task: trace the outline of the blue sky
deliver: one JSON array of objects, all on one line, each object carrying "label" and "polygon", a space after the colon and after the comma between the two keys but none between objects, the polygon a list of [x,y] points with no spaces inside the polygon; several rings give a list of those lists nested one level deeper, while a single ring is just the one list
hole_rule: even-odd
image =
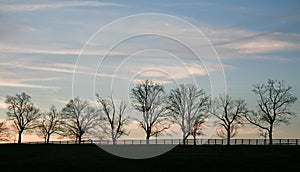
[{"label": "blue sky", "polygon": [[[300,25],[299,1],[157,1],[34,1],[11,1],[5,0],[0,2],[0,118],[6,118],[4,101],[6,95],[12,95],[24,91],[32,96],[33,100],[45,111],[52,103],[61,108],[74,94],[91,95],[94,87],[93,78],[95,77],[95,91],[105,96],[109,95],[112,87],[115,98],[126,99],[127,91],[137,80],[150,77],[165,83],[167,88],[171,88],[177,82],[195,82],[211,94],[211,84],[209,76],[215,78],[214,85],[217,94],[227,88],[228,92],[235,98],[243,97],[251,107],[255,107],[256,97],[251,91],[253,84],[266,82],[268,78],[284,80],[286,84],[293,87],[293,92],[299,99],[300,95],[299,65]],[[99,58],[104,56],[106,51],[114,44],[132,33],[144,33],[148,31],[172,35],[174,38],[188,42],[190,47],[201,53],[202,63],[180,44],[171,39],[165,39],[161,36],[147,35],[126,40],[115,48],[99,67]],[[280,127],[277,137],[300,137],[297,133],[300,129],[300,117],[295,117],[289,126]],[[299,100],[292,108],[299,115],[300,111]],[[75,85],[72,92],[72,81],[73,73],[76,62]],[[191,24],[202,31],[204,35],[196,34],[194,28],[186,23]],[[161,13],[149,15],[135,15],[140,13]],[[111,23],[127,16],[133,16],[117,22]],[[223,88],[223,79],[227,81],[227,87]],[[95,35],[103,26],[108,26],[103,30]],[[217,51],[219,58],[213,53],[213,48]],[[224,69],[226,78],[222,78]],[[204,39],[205,34],[209,41]],[[220,58],[223,69],[220,67]]]}]

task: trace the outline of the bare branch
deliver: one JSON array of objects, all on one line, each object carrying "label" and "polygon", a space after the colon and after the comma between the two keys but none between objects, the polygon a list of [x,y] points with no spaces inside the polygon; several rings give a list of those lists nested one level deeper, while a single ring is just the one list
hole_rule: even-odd
[{"label": "bare branch", "polygon": [[96,127],[99,121],[99,116],[100,118],[99,112],[94,108],[90,106],[87,100],[82,100],[77,97],[72,100],[63,108],[62,113],[64,125],[64,130],[61,134],[65,136],[69,136],[74,137],[79,140],[79,145],[81,142],[82,136],[86,134],[90,134],[94,133],[93,130],[97,128]]},{"label": "bare branch", "polygon": [[[102,119],[106,122],[106,125],[108,125],[104,127],[109,128],[110,132],[111,138],[114,144],[115,144],[116,140],[122,136],[123,135],[128,135],[128,133],[125,129],[124,127],[127,122],[128,118],[124,117],[127,107],[127,103],[126,103],[123,101],[121,102],[119,106],[116,106],[114,102],[112,94],[111,97],[108,99],[104,99],[99,96],[99,94],[96,94],[97,100],[100,105],[100,108],[102,112],[105,116],[106,117]],[[118,107],[118,109],[115,108]]]},{"label": "bare branch", "polygon": [[23,131],[33,129],[37,127],[38,126],[36,122],[40,115],[39,113],[39,109],[33,105],[31,101],[31,97],[25,93],[24,92],[20,94],[16,94],[15,96],[8,96],[7,95],[5,103],[9,106],[8,107],[7,115],[10,120],[13,120],[15,128],[18,130],[19,136],[18,143],[21,143],[21,138]]},{"label": "bare branch", "polygon": [[[160,125],[160,123],[166,120],[165,115],[165,110],[166,110],[164,106],[165,100],[164,87],[158,83],[155,83],[151,81],[147,80],[146,80],[141,83],[136,85],[131,91],[132,106],[138,111],[142,113],[142,118],[143,119],[139,120],[141,128],[146,132],[146,139],[148,140],[153,134],[153,129],[156,125]],[[159,132],[163,132],[165,130],[159,130]]]},{"label": "bare branch", "polygon": [[209,97],[205,95],[204,89],[198,89],[195,85],[189,84],[182,84],[178,87],[171,90],[168,96],[168,104],[167,108],[169,112],[172,116],[174,120],[181,128],[183,135],[183,143],[187,139],[189,135],[197,133],[196,130],[200,130],[200,128],[195,126],[199,121],[203,121],[208,116],[204,115],[207,113],[210,102],[209,101]]},{"label": "bare branch", "polygon": [[249,113],[245,115],[245,119],[251,123],[252,125],[256,126],[262,130],[267,131],[269,136],[270,144],[272,144],[272,138],[274,125],[287,124],[289,119],[296,115],[290,110],[290,106],[296,102],[297,98],[291,94],[291,86],[285,87],[284,82],[282,81],[273,80],[269,79],[267,83],[259,85],[254,86],[253,92],[258,95],[259,99],[258,100],[258,104],[256,112]]},{"label": "bare branch", "polygon": [[217,135],[222,138],[227,138],[227,144],[230,144],[230,138],[231,138],[237,135],[237,132],[238,126],[243,124],[242,120],[242,116],[248,112],[245,101],[241,99],[234,100],[228,95],[220,95],[218,98],[214,99],[213,104],[213,111],[210,113],[215,116],[218,120],[220,127],[217,132]]}]

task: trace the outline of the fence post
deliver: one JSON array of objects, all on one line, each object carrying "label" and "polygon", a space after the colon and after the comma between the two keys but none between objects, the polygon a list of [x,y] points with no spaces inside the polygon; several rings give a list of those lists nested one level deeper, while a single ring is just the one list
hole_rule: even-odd
[{"label": "fence post", "polygon": [[223,140],[225,139],[221,139],[221,142],[222,146],[224,141]]},{"label": "fence post", "polygon": [[290,140],[291,139],[287,139],[287,142],[289,146]]},{"label": "fence post", "polygon": [[279,143],[281,146],[282,141],[281,143],[281,139],[279,139]]},{"label": "fence post", "polygon": [[298,139],[296,139],[296,145],[298,145]]},{"label": "fence post", "polygon": [[241,142],[243,146],[243,140],[245,139],[241,139]]},{"label": "fence post", "polygon": [[236,138],[234,143],[235,143],[236,146],[237,142],[237,140]]},{"label": "fence post", "polygon": [[171,139],[171,143],[173,146],[173,139]]}]

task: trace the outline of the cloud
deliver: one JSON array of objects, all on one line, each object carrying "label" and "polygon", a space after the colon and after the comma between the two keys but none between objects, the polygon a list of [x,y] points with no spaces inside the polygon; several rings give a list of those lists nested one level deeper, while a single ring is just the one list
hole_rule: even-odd
[{"label": "cloud", "polygon": [[[212,26],[201,24],[196,25],[211,41],[219,53],[221,58],[225,59],[241,57],[241,55],[247,55],[257,53],[271,53],[281,51],[297,50],[300,45],[297,40],[300,36],[300,34],[292,34],[273,31],[263,32],[253,31],[245,29],[235,28],[217,28],[216,26]],[[152,19],[146,20],[142,20],[142,17],[129,24],[121,27],[114,27],[105,32],[108,34],[102,32],[102,37],[88,42],[80,40],[78,42],[79,44],[88,43],[87,48],[83,51],[84,55],[94,55],[101,56],[106,54],[108,49],[111,48],[108,46],[113,44],[120,40],[116,38],[120,35],[125,35],[129,33],[148,33],[160,28],[160,32],[161,32],[179,39],[187,38],[190,41],[189,46],[193,49],[207,49],[208,43],[204,46],[204,42],[195,35],[195,29],[177,21],[167,23],[163,20],[156,20]],[[23,54],[25,53],[30,54],[65,55],[79,55],[81,52],[81,47],[77,49],[71,48],[66,48],[66,45],[61,45],[57,44],[50,47],[40,47],[47,44],[42,42],[39,44],[35,43],[34,45],[29,42],[25,45],[21,45],[17,42],[14,43],[10,41],[10,43],[6,42],[0,42],[0,53]],[[129,49],[137,50],[141,47],[144,47],[151,43],[147,42],[131,41],[130,48],[126,47],[117,51],[116,49],[109,54],[112,56],[127,56],[134,52]],[[163,44],[164,49],[177,54],[184,56],[185,51],[174,44]],[[202,56],[205,58],[207,54],[204,52]],[[152,55],[155,56],[154,52]]]},{"label": "cloud", "polygon": [[15,11],[33,11],[49,9],[54,9],[70,7],[105,7],[109,6],[114,7],[118,7],[125,6],[120,4],[108,2],[90,1],[67,1],[61,2],[63,1],[59,1],[57,2],[36,4],[36,2],[29,3],[25,4],[2,4],[0,7],[0,11],[6,11],[4,12]]},{"label": "cloud", "polygon": [[[298,50],[300,46],[299,40],[300,34],[288,33],[281,32],[274,30],[261,32],[247,29],[243,29],[236,27],[227,28],[208,25],[199,23],[197,27],[203,32],[212,43],[219,53],[221,58],[226,59],[239,57],[237,55],[271,53],[283,51],[289,51]],[[161,35],[157,34],[156,37],[162,40],[167,38],[162,36],[163,34],[171,38],[175,38],[180,41],[185,40],[189,40],[188,45],[193,49],[200,49],[205,51],[210,45],[203,37],[201,34],[196,32],[195,28],[189,26],[189,25],[167,17],[160,20],[154,17],[153,18],[145,16],[138,16],[136,20],[127,25],[124,23],[112,28],[108,31],[107,35],[130,34],[153,33],[160,33]],[[174,50],[174,44],[162,44],[164,49],[178,52],[183,50],[177,48]],[[145,41],[141,44],[145,45],[150,43]],[[136,44],[136,48],[143,46],[139,44]],[[203,57],[210,55],[204,53]],[[160,31],[156,31],[158,27]],[[93,44],[97,44],[94,41]]]},{"label": "cloud", "polygon": [[50,86],[45,86],[43,85],[31,84],[25,82],[36,81],[45,81],[61,79],[63,78],[13,78],[15,79],[7,78],[0,78],[0,86],[5,87],[13,87],[26,88],[30,88],[47,89],[59,89],[58,87]]},{"label": "cloud", "polygon": [[[20,46],[16,45],[12,45],[8,43],[1,43],[0,41],[0,52],[4,53],[23,54],[39,54],[58,55],[80,55],[81,53],[81,49],[69,49],[61,48],[51,49],[33,48]],[[107,51],[95,50],[87,50],[89,51],[84,51],[84,55],[104,55],[108,52]],[[124,55],[124,53],[122,52],[118,52],[114,51],[109,54],[111,55]],[[30,45],[28,46],[35,47],[37,46]]]},{"label": "cloud", "polygon": [[[146,77],[161,78],[167,79],[165,78],[178,80],[179,79],[183,79],[195,76],[205,76],[209,74],[208,72],[217,72],[222,71],[222,66],[218,65],[219,64],[208,63],[205,67],[207,68],[205,69],[203,65],[192,64],[180,65],[182,66],[175,65],[177,66],[171,65],[167,66],[163,65],[159,66],[160,65],[152,66],[143,66],[143,68],[139,68],[133,67],[131,68],[131,72],[137,74],[135,73],[140,73],[139,76],[142,77]],[[223,65],[224,70],[230,70],[234,69],[234,67],[229,65]]]},{"label": "cloud", "polygon": [[281,37],[282,35],[278,33],[273,34],[273,32],[271,33],[260,33],[252,35],[246,35],[228,41],[222,42],[218,42],[214,44],[216,46],[225,49],[237,52],[237,53],[244,54],[264,53],[268,53],[280,51],[296,50],[299,46],[300,45],[299,43],[283,40],[282,40],[277,36]]},{"label": "cloud", "polygon": [[212,40],[213,44],[217,49],[222,59],[224,59],[237,57],[237,55],[246,55],[253,54],[270,53],[284,51],[297,50],[300,45],[299,42],[293,40],[293,38],[300,36],[300,34],[291,34],[272,31],[266,32],[257,32],[253,31],[234,28],[228,29],[215,29],[217,30],[209,29],[204,29],[210,39]]},{"label": "cloud", "polygon": [[[0,86],[22,87],[33,88],[54,88],[56,87],[51,87],[38,85],[34,85],[25,83],[25,82],[38,81],[39,81],[62,80],[67,78],[67,77],[71,78],[72,74],[78,75],[78,74],[82,75],[95,76],[95,75],[99,77],[117,78],[119,76],[114,76],[109,74],[101,73],[95,73],[95,69],[86,67],[84,66],[79,66],[81,65],[76,66],[74,64],[62,63],[41,63],[43,64],[33,62],[27,63],[21,63],[9,62],[7,63],[1,63],[0,66],[2,66],[2,70],[6,70],[4,71],[0,71],[2,78],[0,78]],[[12,78],[12,72],[9,71],[14,71],[13,74],[14,73],[19,70],[24,70],[24,69],[29,72],[36,71],[43,71],[47,72],[48,76],[51,72],[55,73],[70,74],[69,76],[64,76],[59,75],[58,77],[49,77],[21,78],[20,79],[18,75],[13,75],[13,77]],[[75,73],[74,72],[75,66],[76,68]],[[36,73],[34,74],[40,74],[38,73],[34,72]]]}]

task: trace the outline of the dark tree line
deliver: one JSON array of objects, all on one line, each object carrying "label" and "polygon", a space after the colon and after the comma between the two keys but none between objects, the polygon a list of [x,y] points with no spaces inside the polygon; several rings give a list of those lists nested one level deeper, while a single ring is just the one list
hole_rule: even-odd
[{"label": "dark tree line", "polygon": [[[238,134],[238,128],[247,125],[258,127],[261,134],[269,137],[269,144],[272,144],[273,135],[275,126],[282,124],[288,124],[290,118],[295,116],[295,113],[291,111],[291,106],[297,99],[291,92],[291,86],[285,86],[283,81],[272,80],[268,79],[267,83],[253,86],[253,93],[258,96],[256,109],[248,109],[247,105],[243,99],[234,99],[227,94],[221,95],[215,98],[206,95],[205,91],[191,84],[182,84],[170,90],[170,92],[166,93],[164,86],[159,83],[147,80],[137,84],[130,91],[131,105],[138,113],[135,119],[126,116],[128,105],[124,100],[117,104],[111,95],[108,99],[96,94],[97,102],[97,107],[92,106],[88,101],[77,97],[71,100],[59,111],[53,104],[47,112],[40,112],[39,108],[31,101],[31,97],[25,93],[17,94],[14,96],[7,96],[5,102],[8,107],[7,114],[8,120],[12,121],[14,126],[18,133],[18,143],[22,142],[22,135],[24,131],[29,130],[35,131],[37,135],[44,139],[45,143],[49,143],[50,139],[53,134],[75,139],[80,144],[84,138],[110,137],[114,144],[120,136],[128,135],[129,131],[126,130],[126,126],[133,120],[138,121],[140,127],[145,133],[148,144],[150,137],[169,132],[167,131],[174,123],[180,126],[182,133],[183,145],[189,136],[193,137],[195,145],[197,136],[201,135],[205,122],[211,117],[216,118],[215,122],[219,127],[216,133],[219,137],[227,139],[227,144],[230,144],[230,139]],[[10,134],[7,127],[4,122],[0,122],[0,140],[7,140]]]}]

